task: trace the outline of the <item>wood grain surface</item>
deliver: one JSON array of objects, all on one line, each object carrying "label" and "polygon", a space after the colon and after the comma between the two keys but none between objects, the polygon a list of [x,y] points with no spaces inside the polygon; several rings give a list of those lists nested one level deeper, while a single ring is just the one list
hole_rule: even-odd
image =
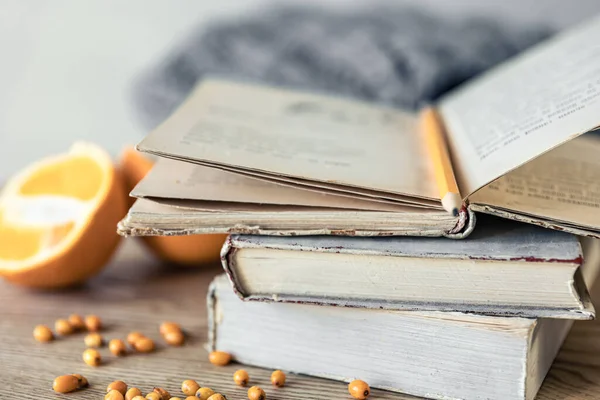
[{"label": "wood grain surface", "polygon": [[[210,364],[203,346],[207,338],[205,299],[208,283],[221,270],[219,265],[198,269],[180,269],[156,263],[133,239],[127,239],[108,268],[84,287],[57,293],[38,293],[0,283],[0,399],[103,399],[106,387],[112,380],[122,380],[146,393],[156,386],[165,388],[174,396],[182,396],[180,386],[183,379],[193,379],[226,395],[231,399],[246,399],[246,390],[235,386],[231,377],[239,365],[216,367]],[[575,324],[537,398],[543,400],[600,399],[600,322],[584,321]],[[139,330],[156,340],[159,349],[153,354],[133,354],[120,358],[110,355],[106,347],[100,350],[104,358],[104,364],[96,368],[85,365],[82,360],[84,334],[75,334],[47,344],[36,343],[31,335],[34,325],[42,323],[52,325],[57,318],[66,317],[71,313],[98,314],[106,325],[102,333],[106,339],[123,338],[132,330]],[[289,376],[285,388],[275,389],[268,383],[271,371],[250,367],[243,367],[249,372],[252,384],[260,385],[266,391],[268,399],[351,399],[344,383],[293,375]],[[91,388],[61,396],[52,391],[52,381],[57,375],[80,372],[90,380]],[[183,347],[167,347],[158,334],[159,322],[169,320],[179,322],[190,337]],[[410,399],[414,397],[373,389],[371,399]],[[600,291],[593,297],[600,300]]]}]

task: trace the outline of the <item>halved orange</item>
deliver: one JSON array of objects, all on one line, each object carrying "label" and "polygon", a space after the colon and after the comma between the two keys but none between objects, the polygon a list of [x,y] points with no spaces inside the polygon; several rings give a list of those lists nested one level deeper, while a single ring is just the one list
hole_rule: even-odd
[{"label": "halved orange", "polygon": [[[226,234],[204,234],[200,235],[178,236],[154,236],[142,237],[143,243],[157,256],[164,261],[178,265],[195,267],[218,261],[220,257],[220,250],[227,236]],[[123,172],[127,193],[131,192],[140,180],[149,172],[154,162],[132,147],[127,147],[122,152],[120,159],[120,168]],[[130,196],[129,205],[133,205],[136,199]]]},{"label": "halved orange", "polygon": [[126,212],[126,197],[120,176],[108,154],[98,146],[90,143],[76,142],[68,153],[48,157],[32,164],[10,179],[0,195],[0,274],[7,280],[23,286],[39,288],[57,288],[78,284],[99,272],[106,264],[116,248],[120,239],[114,228]]}]

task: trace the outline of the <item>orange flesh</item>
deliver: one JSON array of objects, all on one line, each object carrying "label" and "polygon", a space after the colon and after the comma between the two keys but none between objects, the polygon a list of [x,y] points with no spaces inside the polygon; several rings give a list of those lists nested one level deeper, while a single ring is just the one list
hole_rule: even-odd
[{"label": "orange flesh", "polygon": [[[57,195],[74,198],[84,201],[92,200],[101,188],[104,177],[102,168],[93,160],[82,156],[78,156],[63,160],[39,170],[20,186],[19,194],[25,196]],[[8,223],[0,209],[0,259],[7,260],[24,260],[59,244],[67,236],[74,226],[74,222],[69,222],[58,225],[45,227],[25,226],[20,226]]]},{"label": "orange flesh", "polygon": [[100,189],[103,178],[103,171],[97,163],[90,159],[83,156],[77,156],[56,163],[48,166],[40,170],[22,185],[20,189],[20,195],[30,196],[56,194],[67,197],[71,197],[86,201],[93,199],[97,194]]},{"label": "orange flesh", "polygon": [[44,249],[48,249],[58,244],[67,236],[74,226],[73,222],[51,227],[26,227],[12,226],[4,223],[2,214],[0,212],[0,244],[0,259],[9,260],[24,260],[37,254]]},{"label": "orange flesh", "polygon": [[13,227],[2,224],[1,215],[0,218],[0,243],[3,243],[0,247],[0,259],[17,260],[25,259],[32,256],[38,252],[41,246],[41,242],[40,237],[43,230],[34,228],[29,228],[29,229]]}]

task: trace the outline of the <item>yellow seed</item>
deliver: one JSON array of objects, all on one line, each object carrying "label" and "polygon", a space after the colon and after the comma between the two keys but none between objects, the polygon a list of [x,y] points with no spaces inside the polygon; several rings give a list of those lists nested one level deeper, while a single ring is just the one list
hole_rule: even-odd
[{"label": "yellow seed", "polygon": [[116,390],[122,394],[123,395],[125,395],[127,391],[127,385],[125,382],[121,381],[115,381],[111,383],[110,383],[107,388],[107,392],[109,392],[112,390]]},{"label": "yellow seed", "polygon": [[135,350],[136,350],[143,353],[148,353],[154,351],[155,347],[154,343],[151,339],[143,337],[135,341],[134,346]]},{"label": "yellow seed", "polygon": [[214,351],[209,354],[209,360],[212,364],[220,366],[224,366],[230,363],[232,357],[229,353],[221,351]]},{"label": "yellow seed", "polygon": [[80,374],[71,374],[74,376],[78,379],[78,387],[80,388],[84,388],[88,386],[89,385],[88,381],[85,377]]},{"label": "yellow seed", "polygon": [[271,375],[271,383],[275,386],[280,387],[284,386],[286,379],[286,374],[279,370],[275,370]]},{"label": "yellow seed", "polygon": [[181,346],[184,342],[185,338],[183,332],[179,331],[169,331],[164,334],[164,339],[169,345],[176,346]]},{"label": "yellow seed", "polygon": [[71,314],[68,318],[69,323],[75,331],[79,331],[84,329],[85,325],[84,320],[80,315],[76,314]]},{"label": "yellow seed", "polygon": [[235,372],[233,376],[233,379],[236,384],[240,386],[245,386],[248,384],[249,378],[247,371],[240,369]]},{"label": "yellow seed", "polygon": [[98,348],[103,346],[104,341],[102,336],[98,333],[94,332],[89,334],[85,336],[84,341],[84,342],[87,347],[94,348]]},{"label": "yellow seed", "polygon": [[162,388],[156,387],[153,390],[153,391],[161,396],[161,400],[169,400],[171,396],[170,396],[169,392]]},{"label": "yellow seed", "polygon": [[33,335],[36,340],[40,342],[49,342],[53,340],[54,336],[52,332],[48,326],[44,325],[39,325],[34,328]]},{"label": "yellow seed", "polygon": [[[181,398],[177,397],[172,397],[168,400],[181,400]],[[194,400],[196,400],[195,398]]]},{"label": "yellow seed", "polygon": [[91,366],[98,366],[101,362],[101,356],[100,354],[97,350],[93,349],[86,349],[83,353],[83,359],[85,363]]},{"label": "yellow seed", "polygon": [[137,340],[145,337],[142,333],[135,331],[134,332],[130,332],[127,337],[127,342],[130,346],[134,347],[134,345]]},{"label": "yellow seed", "polygon": [[196,381],[192,380],[186,380],[182,382],[181,391],[187,396],[194,396],[200,387],[198,383]]},{"label": "yellow seed", "polygon": [[181,332],[181,328],[179,324],[172,322],[164,322],[160,325],[159,330],[160,333],[163,337],[167,332],[178,331],[176,332]]},{"label": "yellow seed", "polygon": [[79,382],[78,378],[72,375],[64,375],[56,378],[53,382],[53,391],[60,393],[68,393],[76,390],[79,386]]},{"label": "yellow seed", "polygon": [[148,393],[145,398],[148,400],[162,400],[162,398],[159,394],[155,392],[150,392],[152,393]]},{"label": "yellow seed", "polygon": [[227,400],[226,397],[219,393],[216,393],[212,395],[206,400]]},{"label": "yellow seed", "polygon": [[187,396],[185,400],[198,400],[198,397],[194,396]]},{"label": "yellow seed", "polygon": [[365,382],[361,380],[354,380],[348,384],[348,390],[351,396],[357,399],[362,400],[366,399],[370,395],[370,390],[369,385]]},{"label": "yellow seed", "polygon": [[264,390],[257,386],[252,386],[248,391],[248,399],[251,400],[264,400],[266,399],[266,395],[264,391]]},{"label": "yellow seed", "polygon": [[146,400],[146,398],[141,395],[139,395],[134,397],[130,400]]},{"label": "yellow seed", "polygon": [[117,390],[111,390],[105,395],[104,400],[124,400],[124,397],[122,393],[121,393]]},{"label": "yellow seed", "polygon": [[137,388],[133,387],[128,390],[125,395],[125,400],[132,400],[136,397],[141,397],[143,398],[141,391]]},{"label": "yellow seed", "polygon": [[201,400],[208,400],[211,396],[215,394],[215,392],[211,389],[207,387],[200,387],[195,394],[195,396]]},{"label": "yellow seed", "polygon": [[112,354],[116,356],[122,356],[126,354],[126,346],[124,342],[122,340],[118,339],[113,339],[109,341],[109,349]]},{"label": "yellow seed", "polygon": [[88,331],[95,332],[100,330],[102,326],[101,321],[99,317],[95,315],[89,315],[85,317],[85,325]]},{"label": "yellow seed", "polygon": [[73,328],[69,322],[65,319],[57,319],[55,323],[55,331],[60,335],[68,335],[72,333],[73,333]]}]

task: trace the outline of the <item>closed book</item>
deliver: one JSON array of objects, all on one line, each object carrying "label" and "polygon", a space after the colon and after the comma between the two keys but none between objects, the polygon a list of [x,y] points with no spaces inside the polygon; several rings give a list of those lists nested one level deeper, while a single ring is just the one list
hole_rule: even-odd
[{"label": "closed book", "polygon": [[[492,217],[481,218],[478,229],[468,238],[458,241],[449,241],[443,238],[403,237],[369,238],[323,236],[284,237],[243,235],[230,235],[222,250],[222,264],[237,293],[243,300],[296,303],[304,303],[393,310],[458,311],[500,316],[542,317],[576,319],[591,319],[596,314],[581,274],[596,274],[600,263],[582,265],[584,256],[579,239],[570,234]],[[593,238],[586,241],[596,243]]]},{"label": "closed book", "polygon": [[460,313],[410,312],[280,303],[244,302],[233,293],[226,276],[221,275],[212,282],[208,296],[209,328],[209,349],[229,352],[238,363],[348,382],[354,379],[365,380],[371,387],[435,399],[490,400],[533,400],[573,322],[565,319],[533,319],[514,317],[495,317]]}]

